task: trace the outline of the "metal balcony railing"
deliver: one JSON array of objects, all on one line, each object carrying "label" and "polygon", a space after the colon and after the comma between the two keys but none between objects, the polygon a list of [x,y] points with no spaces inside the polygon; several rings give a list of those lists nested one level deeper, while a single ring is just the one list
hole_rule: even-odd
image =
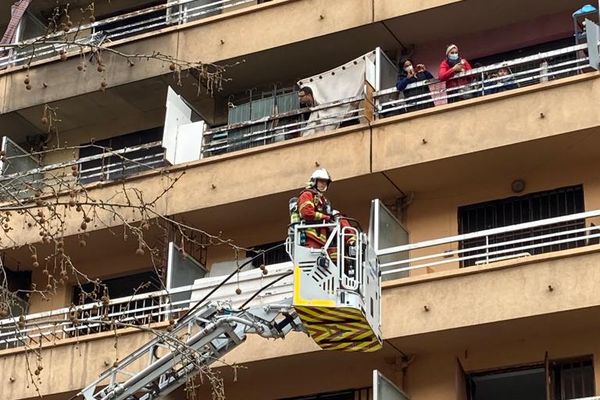
[{"label": "metal balcony railing", "polygon": [[[446,82],[441,82],[437,80],[428,80],[412,83],[400,94],[395,87],[380,91],[374,94],[376,101],[376,113],[379,118],[406,113],[427,108],[474,98],[538,84],[583,73],[590,69],[588,57],[586,53],[587,44],[581,44],[499,63],[474,69],[458,74],[452,79]],[[502,69],[508,74],[501,76],[497,73]],[[463,83],[455,86],[453,82]]]},{"label": "metal balcony railing", "polygon": [[[146,171],[166,166],[161,140],[149,143],[116,150],[102,149],[100,153],[82,158],[51,164],[30,169],[30,164],[23,164],[22,159],[31,160],[41,154],[23,152],[7,155],[3,158],[2,163],[5,167],[0,177],[0,200],[7,201],[30,197],[36,190],[43,191],[48,187],[59,188],[64,187],[66,183],[78,180],[81,185],[97,181],[112,181],[125,178]],[[72,168],[80,172],[76,179],[72,174]]]},{"label": "metal balcony railing", "polygon": [[[304,108],[258,119],[207,130],[203,134],[202,157],[208,157],[243,149],[265,145],[294,138],[337,129],[341,126],[350,125],[364,122],[364,109],[360,103],[366,100],[362,95],[328,103],[309,108]],[[316,113],[317,117],[306,120],[305,115]]]},{"label": "metal balcony railing", "polygon": [[59,32],[29,39],[6,46],[0,46],[0,69],[21,65],[57,56],[61,50],[67,52],[96,47],[105,43],[158,30],[226,12],[234,8],[256,4],[256,0],[170,0],[163,4],[134,11],[74,27],[68,32]]},{"label": "metal balcony railing", "polygon": [[[223,276],[200,279],[193,285],[114,299],[104,303],[100,302],[27,315],[14,315],[0,321],[0,350],[25,346],[34,347],[70,338],[78,337],[130,327],[142,327],[152,323],[164,322],[177,318],[223,281]],[[235,306],[241,305],[253,295],[257,289],[288,274],[292,263],[283,263],[275,265],[267,266],[268,275],[264,275],[260,268],[239,273],[239,278],[220,287],[208,300],[215,302],[228,302]],[[276,302],[292,296],[293,290],[292,276],[277,282],[255,297],[252,304],[262,303],[263,301]],[[236,288],[242,289],[241,295],[235,295]]]},{"label": "metal balcony railing", "polygon": [[556,252],[600,243],[600,226],[596,226],[600,218],[600,210],[591,211],[486,230],[383,249],[378,252],[379,256],[398,254],[409,254],[406,258],[399,260],[381,264],[383,277],[401,272],[452,265],[456,267],[463,266],[488,264],[494,262],[531,256],[538,254]]}]

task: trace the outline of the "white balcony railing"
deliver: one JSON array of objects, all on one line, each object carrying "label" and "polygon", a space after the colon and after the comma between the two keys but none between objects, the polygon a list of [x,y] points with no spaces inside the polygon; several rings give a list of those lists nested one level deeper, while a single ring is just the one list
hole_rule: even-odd
[{"label": "white balcony railing", "polygon": [[3,189],[0,195],[0,200],[12,200],[31,196],[35,190],[43,191],[45,187],[62,187],[65,182],[76,180],[72,175],[71,166],[79,171],[78,180],[81,185],[97,181],[112,181],[165,166],[164,151],[161,140],[140,145],[114,150],[98,147],[98,154],[47,165],[43,165],[30,169],[32,163],[23,163],[37,158],[43,154],[25,152],[24,151],[7,153],[1,163],[3,167],[0,176],[0,185]]},{"label": "white balcony railing", "polygon": [[169,26],[177,25],[226,12],[233,8],[248,6],[256,4],[256,0],[166,0],[163,4],[134,11],[74,27],[68,32],[59,32],[29,39],[9,45],[0,46],[0,70],[8,67],[21,65],[57,56],[61,50],[67,52],[94,47],[113,41],[141,34],[159,30]]},{"label": "white balcony railing", "polygon": [[[441,82],[437,80],[428,80],[412,83],[401,93],[394,87],[377,92],[374,96],[377,104],[376,111],[378,118],[400,114],[445,104],[520,88],[579,74],[591,70],[586,52],[588,44],[581,44],[506,61],[477,68],[458,74],[452,79],[446,82]],[[502,69],[505,75],[498,74]]]},{"label": "white balcony railing", "polygon": [[378,256],[387,256],[397,254],[409,254],[407,258],[382,264],[381,266],[383,278],[387,275],[421,269],[433,268],[453,264],[462,267],[486,264],[494,262],[546,253],[561,251],[600,243],[600,226],[596,226],[600,220],[600,210],[591,211],[508,226],[399,246],[378,250]]},{"label": "white balcony railing", "polygon": [[[267,275],[259,269],[240,272],[238,277],[221,286],[225,277],[216,277],[197,279],[193,285],[110,300],[106,305],[100,302],[73,307],[67,307],[51,311],[13,317],[0,320],[0,350],[25,346],[34,347],[59,341],[64,339],[73,338],[130,327],[142,327],[154,323],[165,322],[179,317],[188,309],[214,290],[208,300],[215,302],[228,303],[235,307],[244,303],[261,288],[289,273],[292,267],[291,262],[267,266]],[[291,298],[293,291],[292,277],[288,276],[273,284],[253,298],[250,305],[264,304],[281,302],[284,298]],[[236,288],[241,288],[241,295],[236,294]]]}]

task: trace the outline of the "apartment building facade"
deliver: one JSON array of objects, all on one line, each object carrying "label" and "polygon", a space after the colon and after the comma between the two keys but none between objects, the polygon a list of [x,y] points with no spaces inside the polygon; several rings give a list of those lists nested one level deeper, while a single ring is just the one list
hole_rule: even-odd
[{"label": "apartment building facade", "polygon": [[[136,252],[140,242],[123,238],[123,231],[147,217],[127,209],[117,218],[100,217],[82,232],[80,216],[66,215],[62,233],[67,254],[82,274],[104,282],[111,298],[96,304],[81,294],[90,288],[69,275],[47,293],[17,294],[48,285],[48,274],[32,264],[31,245],[45,252],[39,231],[20,223],[2,242],[6,284],[2,295],[14,314],[0,321],[1,399],[71,398],[107,368],[153,336],[146,328],[168,329],[172,311],[166,299],[181,295],[180,312],[190,308],[201,278],[219,279],[260,252],[285,241],[289,222],[288,200],[299,193],[315,168],[326,167],[335,180],[326,194],[335,206],[368,228],[372,199],[380,199],[402,226],[387,237],[388,254],[381,256],[383,349],[373,353],[324,352],[305,334],[293,333],[281,341],[250,337],[216,366],[229,399],[373,399],[372,370],[377,369],[412,399],[579,399],[600,395],[599,291],[600,223],[598,33],[598,4],[569,0],[503,0],[292,0],[248,1],[95,1],[94,18],[89,20],[86,0],[73,7],[72,21],[81,21],[78,37],[44,35],[55,1],[32,2],[13,39],[21,44],[0,52],[0,126],[3,139],[2,181],[5,191],[30,197],[36,182],[65,170],[92,198],[109,202],[127,187],[141,192],[148,201],[156,197],[151,220],[163,215],[216,236],[188,249],[174,232],[166,242],[151,228],[146,240],[164,253],[160,261]],[[464,73],[458,86],[436,80],[414,83],[402,93],[395,88],[398,62],[408,56],[435,75],[449,43],[455,43],[474,69]],[[224,65],[223,78],[211,92],[196,70],[186,68],[187,63]],[[254,268],[290,261],[282,246],[251,263]],[[166,282],[169,266],[183,253],[187,281]],[[296,94],[302,85],[315,88],[317,104],[309,110],[301,107]],[[129,323],[104,329],[90,321],[105,314]],[[198,398],[211,398],[210,383],[191,389]],[[9,7],[2,6],[0,30],[10,24]],[[185,385],[168,395],[173,399],[190,397]],[[57,150],[30,154],[42,143]],[[230,298],[248,296],[233,285]],[[48,134],[48,118],[55,118],[56,130]],[[510,83],[497,74],[500,69],[509,70]],[[56,191],[53,196],[69,200],[69,192]],[[71,313],[92,318],[74,322]],[[340,82],[359,90],[345,93]],[[40,353],[42,370],[32,366]],[[3,194],[6,205],[18,201]]]}]

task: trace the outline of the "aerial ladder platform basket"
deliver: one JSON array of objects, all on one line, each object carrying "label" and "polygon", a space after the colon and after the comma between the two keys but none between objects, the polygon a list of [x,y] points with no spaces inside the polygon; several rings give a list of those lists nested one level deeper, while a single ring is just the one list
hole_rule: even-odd
[{"label": "aerial ladder platform basket", "polygon": [[[107,369],[92,383],[80,392],[79,396],[86,400],[150,400],[162,398],[184,384],[189,377],[214,363],[245,341],[247,334],[254,334],[267,338],[284,338],[290,331],[305,332],[323,349],[359,352],[374,352],[382,347],[380,323],[381,283],[377,254],[380,232],[387,232],[379,226],[380,208],[385,209],[377,199],[372,204],[370,227],[368,235],[357,226],[339,221],[319,225],[295,224],[290,227],[285,245],[293,262],[267,267],[267,276],[257,269],[240,273],[241,268],[252,260],[246,262],[225,278],[214,277],[195,280],[190,299],[184,301],[173,299],[173,307],[168,313],[178,320],[166,331],[158,331],[155,337]],[[323,248],[309,248],[304,239],[307,229],[317,229],[326,232],[327,240]],[[233,289],[227,282],[237,275],[236,285],[245,279],[244,295],[231,298]],[[183,303],[190,305],[183,316],[181,309]]]},{"label": "aerial ladder platform basket", "polygon": [[[358,226],[343,226],[340,221],[313,225],[296,224],[291,227],[287,243],[287,249],[294,263],[294,283],[293,306],[311,338],[322,348],[328,350],[371,352],[381,349],[380,312],[381,289],[379,269],[374,250],[369,243],[368,237]],[[327,240],[323,248],[311,248],[304,245],[307,229],[327,232]]]}]

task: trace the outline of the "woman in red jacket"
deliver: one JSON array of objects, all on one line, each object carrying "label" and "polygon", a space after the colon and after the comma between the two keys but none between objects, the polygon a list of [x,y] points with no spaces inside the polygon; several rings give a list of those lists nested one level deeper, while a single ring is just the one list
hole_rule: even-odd
[{"label": "woman in red jacket", "polygon": [[459,94],[463,91],[467,91],[471,87],[467,86],[474,79],[471,77],[461,77],[454,79],[455,74],[471,70],[472,68],[468,61],[465,59],[460,57],[458,47],[454,44],[449,44],[446,50],[446,57],[440,64],[438,76],[439,80],[446,81],[446,89],[450,89],[460,87],[464,87],[464,89],[458,89],[449,91],[448,96],[453,96],[448,98],[449,103],[455,102],[463,99],[467,99],[474,96],[471,94]]}]

